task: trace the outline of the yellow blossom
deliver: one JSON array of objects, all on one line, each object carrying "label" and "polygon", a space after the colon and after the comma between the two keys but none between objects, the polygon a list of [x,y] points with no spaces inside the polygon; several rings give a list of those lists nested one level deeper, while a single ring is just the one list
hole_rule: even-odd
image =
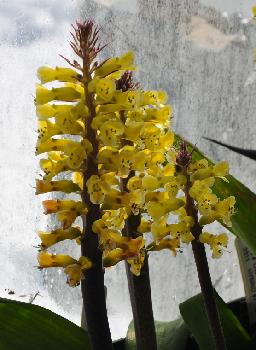
[{"label": "yellow blossom", "polygon": [[39,266],[40,268],[57,267],[65,267],[72,264],[76,263],[77,261],[71,257],[67,255],[57,254],[52,254],[48,252],[43,251],[38,254],[38,258]]},{"label": "yellow blossom", "polygon": [[71,68],[67,68],[59,67],[53,68],[45,66],[38,68],[37,74],[38,78],[41,82],[41,83],[45,83],[50,82],[56,80],[64,82],[76,82],[78,77],[78,73],[72,69]]},{"label": "yellow blossom", "polygon": [[67,283],[70,285],[68,286],[74,287],[79,285],[81,280],[84,278],[84,271],[91,268],[92,267],[92,263],[89,258],[83,256],[78,259],[80,260],[74,264],[68,265],[64,270],[64,271],[68,278],[67,279]]},{"label": "yellow blossom", "polygon": [[46,182],[42,180],[36,180],[36,194],[40,194],[55,191],[60,191],[65,193],[80,192],[81,190],[79,186],[73,182],[69,180],[62,180]]},{"label": "yellow blossom", "polygon": [[134,59],[134,55],[133,52],[127,52],[127,53],[119,57],[111,58],[107,60],[97,68],[95,70],[95,76],[100,77],[105,77],[109,75],[114,72],[121,70],[134,70],[135,68],[133,64]]},{"label": "yellow blossom", "polygon": [[219,258],[221,257],[223,253],[222,251],[223,247],[227,247],[228,241],[228,239],[227,234],[224,233],[216,235],[211,234],[207,232],[202,232],[199,237],[200,242],[209,245],[212,251],[212,257],[215,258]]},{"label": "yellow blossom", "polygon": [[46,232],[40,231],[39,230],[38,235],[41,240],[41,244],[42,248],[47,248],[57,243],[58,242],[68,239],[74,239],[80,236],[81,236],[81,230],[77,227],[72,227],[70,228],[65,230],[61,229],[57,229],[51,232]]},{"label": "yellow blossom", "polygon": [[118,140],[120,143],[120,138],[123,133],[124,129],[124,127],[123,123],[119,120],[111,120],[107,121],[99,128],[100,132],[99,137],[104,146],[114,146],[118,144]]},{"label": "yellow blossom", "polygon": [[168,249],[172,252],[175,257],[177,253],[176,250],[180,248],[180,243],[179,239],[176,239],[164,238],[157,244],[155,244],[150,247],[150,251],[160,251],[164,249]]},{"label": "yellow blossom", "polygon": [[149,215],[154,219],[152,220],[156,220],[174,210],[176,210],[182,206],[184,205],[184,201],[181,199],[176,198],[172,198],[163,202],[153,202],[151,201],[146,204],[147,211]]},{"label": "yellow blossom", "polygon": [[76,101],[81,97],[81,94],[72,87],[67,87],[53,88],[49,90],[44,87],[40,85],[37,85],[36,92],[36,97],[35,101],[38,105],[47,103],[54,100],[67,101],[69,102]]}]

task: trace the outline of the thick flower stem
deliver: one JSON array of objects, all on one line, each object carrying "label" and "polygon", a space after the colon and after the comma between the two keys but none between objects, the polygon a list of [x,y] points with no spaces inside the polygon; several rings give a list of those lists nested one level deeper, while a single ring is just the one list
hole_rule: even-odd
[{"label": "thick flower stem", "polygon": [[200,284],[205,307],[207,316],[212,334],[214,341],[216,350],[225,350],[227,349],[224,336],[223,331],[221,324],[214,295],[214,289],[212,283],[207,259],[204,244],[199,241],[199,236],[202,232],[202,228],[199,224],[198,219],[198,214],[194,204],[193,200],[189,194],[189,190],[192,185],[190,181],[189,175],[186,175],[187,181],[185,190],[186,198],[186,210],[188,215],[193,217],[195,223],[191,230],[192,233],[195,238],[192,242],[192,247],[195,260],[197,268],[199,280]]},{"label": "thick flower stem", "polygon": [[126,268],[130,298],[133,312],[134,324],[136,340],[136,350],[156,350],[157,346],[156,335],[154,321],[152,306],[151,293],[149,274],[148,259],[146,255],[144,265],[141,270],[141,275],[137,276],[133,275],[130,271],[129,263],[126,263]]},{"label": "thick flower stem", "polygon": [[204,244],[197,241],[192,241],[192,247],[197,268],[199,280],[203,297],[204,302],[207,315],[210,326],[214,340],[216,350],[223,350],[227,349],[223,332],[215,300],[214,295],[214,289],[212,285],[205,249]]},{"label": "thick flower stem", "polygon": [[[152,306],[151,291],[149,272],[148,258],[146,253],[143,268],[142,266],[140,276],[135,276],[130,270],[130,266],[126,261],[126,270],[130,297],[133,315],[134,324],[136,341],[136,350],[157,350],[157,344],[155,326]],[[123,234],[130,237],[136,238],[136,230],[140,222],[140,215],[136,215],[131,214],[127,219]],[[126,191],[127,189],[128,178],[121,180],[121,187],[122,191]],[[131,172],[129,177],[135,176],[133,172]]]},{"label": "thick flower stem", "polygon": [[84,187],[82,193],[82,200],[87,205],[88,211],[87,215],[83,219],[83,237],[81,241],[81,247],[82,255],[88,257],[93,263],[93,267],[84,273],[85,277],[82,281],[82,295],[87,327],[92,347],[93,350],[112,350],[113,348],[107,314],[105,294],[104,283],[104,272],[102,266],[102,253],[98,247],[98,236],[93,232],[92,227],[94,221],[100,218],[100,206],[92,203],[87,190],[86,181],[93,175],[98,175],[98,166],[96,162],[96,158],[98,150],[98,143],[95,132],[91,127],[91,123],[95,115],[95,108],[93,104],[93,94],[89,93],[88,88],[88,84],[91,79],[89,71],[88,59],[84,59],[83,64],[84,87],[86,99],[86,104],[89,110],[89,116],[86,122],[87,126],[87,138],[92,144],[93,150],[85,163],[85,170],[83,179],[84,183]]}]

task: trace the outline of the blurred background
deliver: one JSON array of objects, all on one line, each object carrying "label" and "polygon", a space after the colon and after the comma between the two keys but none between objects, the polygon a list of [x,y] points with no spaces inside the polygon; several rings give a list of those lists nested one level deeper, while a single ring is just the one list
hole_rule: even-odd
[{"label": "blurred background", "polygon": [[[73,54],[69,46],[71,24],[77,19],[91,18],[102,27],[101,41],[110,43],[102,54],[102,58],[120,54],[128,50],[134,50],[139,71],[135,75],[145,89],[165,89],[169,95],[169,102],[174,108],[173,125],[174,130],[196,145],[215,161],[228,160],[232,174],[256,192],[255,173],[255,162],[202,139],[205,136],[239,147],[256,149],[256,125],[255,121],[256,107],[256,70],[253,60],[253,49],[256,45],[256,24],[249,20],[254,1],[222,0],[88,0],[83,1],[61,0],[0,0],[0,107],[0,177],[1,181],[0,214],[1,225],[0,242],[0,296],[28,302],[36,296],[34,303],[46,307],[78,324],[81,316],[81,300],[79,287],[72,289],[67,286],[62,270],[42,271],[37,270],[36,247],[40,243],[35,232],[52,228],[56,224],[43,215],[41,202],[45,197],[35,197],[35,179],[39,173],[38,159],[34,155],[37,124],[33,99],[35,94],[36,70],[41,65],[65,65],[59,54],[72,58]],[[188,246],[184,251],[175,258],[168,252],[151,254],[149,258],[154,312],[157,320],[172,320],[179,315],[178,304],[199,291],[198,279],[191,250]],[[107,301],[112,333],[115,339],[125,335],[128,324],[132,320],[124,264],[106,270]],[[209,260],[214,285],[226,302],[245,295],[232,234],[230,240],[228,249],[220,260]],[[73,244],[60,242],[52,251],[69,253],[79,257],[79,249]],[[215,224],[215,232],[223,232],[223,228]]]}]

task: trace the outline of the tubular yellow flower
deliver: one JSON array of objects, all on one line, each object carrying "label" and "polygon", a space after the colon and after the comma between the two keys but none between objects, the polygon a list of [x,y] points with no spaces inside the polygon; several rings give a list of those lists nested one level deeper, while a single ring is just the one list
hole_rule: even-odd
[{"label": "tubular yellow flower", "polygon": [[69,286],[74,287],[79,285],[81,280],[85,277],[84,276],[83,272],[86,270],[91,268],[92,266],[92,262],[87,257],[81,256],[83,257],[80,257],[77,263],[69,265],[64,269],[64,271],[67,276],[67,284],[68,282]]},{"label": "tubular yellow flower", "polygon": [[59,267],[65,267],[72,264],[76,263],[77,261],[71,257],[67,255],[57,254],[53,254],[46,252],[43,251],[38,254],[38,258],[39,266],[40,268]]},{"label": "tubular yellow flower", "polygon": [[68,210],[75,210],[78,212],[82,213],[86,213],[87,210],[85,205],[83,202],[71,200],[60,200],[56,199],[58,200],[46,200],[41,203],[43,203],[44,211],[45,209],[44,214],[48,214],[55,213],[59,211]]},{"label": "tubular yellow flower", "polygon": [[156,220],[167,214],[172,211],[176,210],[182,206],[184,205],[184,201],[180,199],[176,198],[171,199],[167,200],[164,202],[151,202],[151,201],[146,204],[147,211],[150,216],[155,220]]},{"label": "tubular yellow flower", "polygon": [[57,67],[53,68],[45,66],[38,68],[37,74],[38,78],[41,82],[41,83],[45,83],[50,82],[56,80],[63,82],[76,82],[78,77],[78,73],[74,70],[70,68]]},{"label": "tubular yellow flower", "polygon": [[173,254],[175,257],[177,254],[177,249],[181,248],[180,247],[180,243],[179,239],[175,239],[165,238],[166,239],[162,239],[159,243],[154,245],[150,247],[150,251],[160,251],[164,249],[169,249]]},{"label": "tubular yellow flower", "polygon": [[38,84],[36,90],[36,97],[35,101],[37,105],[41,105],[49,102],[55,100],[71,102],[76,101],[81,97],[81,94],[73,88],[69,87],[53,88],[50,90]]},{"label": "tubular yellow flower", "polygon": [[107,60],[97,68],[95,70],[95,76],[100,77],[102,78],[107,76],[114,72],[121,70],[125,71],[128,70],[130,71],[135,69],[135,67],[133,64],[134,60],[134,56],[133,52],[127,52],[127,53],[119,57],[111,58]]},{"label": "tubular yellow flower", "polygon": [[46,182],[42,180],[36,180],[36,194],[41,194],[49,192],[60,191],[65,193],[80,192],[81,190],[81,188],[75,183],[69,180],[62,180]]},{"label": "tubular yellow flower", "polygon": [[212,257],[215,258],[219,258],[222,256],[223,252],[222,253],[223,247],[227,247],[228,241],[228,239],[227,234],[223,233],[218,235],[214,235],[207,232],[202,232],[199,237],[200,242],[209,245],[212,251]]},{"label": "tubular yellow flower", "polygon": [[73,240],[71,239],[75,239],[78,237],[82,235],[80,228],[76,227],[72,227],[66,230],[61,229],[57,229],[49,233],[49,232],[38,231],[38,235],[41,240],[41,247],[43,248],[47,248],[61,241],[68,239]]}]

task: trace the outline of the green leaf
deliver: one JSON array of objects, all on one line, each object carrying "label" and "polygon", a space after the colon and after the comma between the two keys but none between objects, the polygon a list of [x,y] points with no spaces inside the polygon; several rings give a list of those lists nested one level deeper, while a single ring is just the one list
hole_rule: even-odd
[{"label": "green leaf", "polygon": [[44,308],[31,304],[14,301],[0,298],[0,350],[13,350],[17,349],[22,350],[62,350],[66,349],[71,350],[90,350],[88,335],[85,331],[68,320]]},{"label": "green leaf", "polygon": [[[256,221],[256,194],[251,191],[245,186],[240,182],[233,177],[234,176],[227,176],[228,183],[219,178],[216,179],[213,191],[219,198],[223,199],[229,196],[235,196],[236,200],[236,206],[235,204],[236,211],[235,215],[231,218],[232,224],[232,228],[227,228],[234,234],[241,239],[254,255],[256,255],[256,237],[255,233]],[[198,160],[204,158],[208,159],[210,163],[214,164],[209,158],[205,157],[203,153],[195,147],[193,153],[193,159]],[[176,142],[182,139],[180,136],[176,135]],[[188,142],[190,150],[193,146]]]},{"label": "green leaf", "polygon": [[[156,329],[158,350],[185,350],[188,340],[190,333],[187,327],[182,319],[180,319],[173,321],[169,322],[165,322],[155,321],[155,325]],[[136,350],[135,333],[134,328],[134,324],[132,321],[129,326],[127,335],[126,339],[126,343],[125,350]]]},{"label": "green leaf", "polygon": [[[208,323],[203,300],[202,294],[199,294],[180,304],[180,309],[181,315],[194,336],[201,350],[215,350],[215,348]],[[227,345],[229,350],[252,350],[255,346],[252,342],[249,336],[237,318],[216,292],[216,303],[218,308],[221,321]]]}]

